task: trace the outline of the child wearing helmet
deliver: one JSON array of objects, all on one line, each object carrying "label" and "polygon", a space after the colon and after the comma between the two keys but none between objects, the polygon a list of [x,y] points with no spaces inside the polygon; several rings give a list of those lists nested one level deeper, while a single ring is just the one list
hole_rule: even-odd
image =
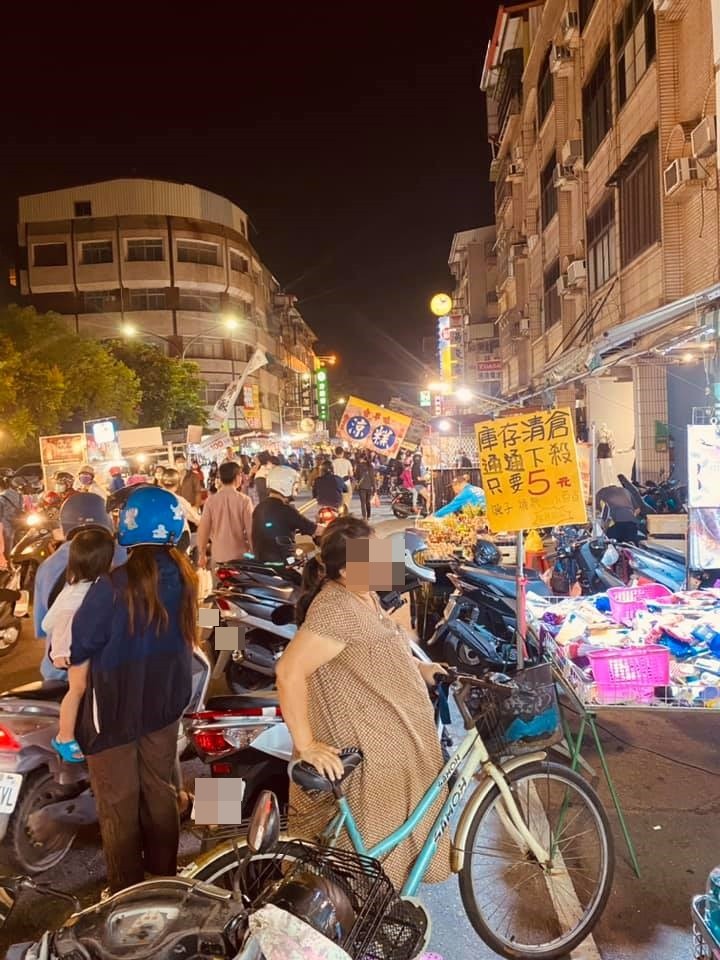
[{"label": "child wearing helmet", "polygon": [[128,562],[93,583],[72,623],[71,665],[87,663],[89,681],[76,724],[76,739],[87,760],[91,784],[96,800],[111,893],[142,881],[145,873],[168,877],[176,874],[179,827],[175,781],[178,723],[190,699],[192,683],[192,654],[197,632],[197,578],[186,557],[176,546],[183,532],[184,518],[180,503],[167,489],[144,485],[131,491],[119,514],[118,542],[128,549]]},{"label": "child wearing helmet", "polygon": [[87,663],[70,667],[71,643],[71,634],[73,619],[91,586],[97,579],[110,571],[114,553],[114,541],[110,532],[98,529],[88,529],[78,533],[70,545],[65,585],[43,619],[42,627],[50,640],[50,657],[55,667],[68,670],[68,691],[60,704],[58,735],[51,741],[54,748],[65,762],[81,762],[85,759],[74,733],[77,714],[87,685]]}]

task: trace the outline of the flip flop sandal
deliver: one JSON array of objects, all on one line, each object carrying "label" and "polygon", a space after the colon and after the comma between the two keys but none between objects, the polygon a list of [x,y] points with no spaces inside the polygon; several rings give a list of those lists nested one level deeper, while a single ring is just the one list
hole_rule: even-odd
[{"label": "flip flop sandal", "polygon": [[79,744],[75,739],[67,742],[59,742],[56,738],[52,738],[51,743],[53,747],[60,756],[63,761],[69,763],[81,763],[85,761],[85,757]]}]

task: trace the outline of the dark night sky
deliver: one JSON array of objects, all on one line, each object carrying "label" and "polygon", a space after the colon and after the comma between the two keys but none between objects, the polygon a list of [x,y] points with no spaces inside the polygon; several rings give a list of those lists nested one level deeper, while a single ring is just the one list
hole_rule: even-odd
[{"label": "dark night sky", "polygon": [[0,237],[4,254],[12,254],[17,195],[100,179],[132,175],[187,181],[228,196],[250,214],[255,230],[250,237],[279,280],[301,298],[300,308],[321,339],[323,349],[340,352],[345,373],[416,380],[422,375],[418,364],[384,337],[388,333],[417,357],[422,336],[433,333],[426,302],[435,290],[451,288],[446,263],[453,232],[489,222],[491,211],[483,100],[478,87],[484,53],[497,6],[488,0],[442,4],[370,1],[360,5],[264,3],[262,13],[252,13],[248,4],[189,5],[184,16],[180,4],[153,6],[43,5],[13,22],[4,14],[4,96],[1,140]]}]

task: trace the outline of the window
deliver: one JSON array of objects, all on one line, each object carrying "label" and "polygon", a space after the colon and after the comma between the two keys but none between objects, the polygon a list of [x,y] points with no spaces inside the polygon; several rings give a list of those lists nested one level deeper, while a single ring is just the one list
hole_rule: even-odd
[{"label": "window", "polygon": [[243,273],[247,273],[249,269],[249,262],[247,258],[242,255],[239,251],[232,249],[230,251],[230,264],[231,270]]},{"label": "window", "polygon": [[550,70],[550,64],[551,48],[548,49],[539,74],[537,93],[538,107],[538,125],[542,125],[543,122],[548,113],[553,102],[554,93],[553,82],[553,76]]},{"label": "window", "polygon": [[657,131],[639,147],[627,169],[619,174],[620,204],[621,256],[623,267],[629,263],[641,253],[660,239],[660,190],[658,168],[658,148]]},{"label": "window", "polygon": [[41,243],[33,245],[33,265],[36,267],[67,266],[67,247],[65,242],[56,242],[54,243]]},{"label": "window", "polygon": [[166,309],[166,305],[165,290],[161,288],[133,288],[128,291],[128,309],[133,310],[162,310]]},{"label": "window", "polygon": [[618,103],[621,107],[630,96],[655,56],[655,24],[653,0],[629,0],[622,17],[616,27],[616,43]]},{"label": "window", "polygon": [[587,263],[589,288],[591,292],[605,284],[616,272],[615,251],[615,232],[614,199],[613,195],[608,195],[588,218],[587,225]]},{"label": "window", "polygon": [[584,27],[592,11],[595,1],[596,0],[579,0],[579,20],[581,29]]},{"label": "window", "polygon": [[[217,401],[222,397],[226,389],[226,384],[222,383],[209,383],[205,382],[204,387],[204,404],[214,406]],[[188,351],[188,355],[192,355],[192,348]]]},{"label": "window", "polygon": [[164,244],[162,238],[139,238],[127,240],[127,261],[133,262],[144,261],[164,261]]},{"label": "window", "polygon": [[189,346],[186,346],[184,355],[188,357],[211,359],[226,359],[224,340],[218,338],[202,337],[198,339],[193,339]]},{"label": "window", "polygon": [[179,295],[179,304],[178,309],[183,310],[203,312],[209,312],[218,311],[220,307],[220,298],[218,294],[209,293],[199,294],[195,294],[185,293],[181,291]]},{"label": "window", "polygon": [[552,156],[542,171],[540,179],[541,205],[542,227],[546,228],[552,218],[556,214],[558,207],[557,191],[553,185],[553,175],[556,164],[555,156]]},{"label": "window", "polygon": [[547,330],[561,319],[561,301],[557,289],[557,282],[560,276],[560,267],[559,258],[544,272],[544,294],[543,299],[544,321],[544,328]]},{"label": "window", "polygon": [[212,265],[220,265],[218,244],[186,239],[177,239],[177,261],[183,262]]},{"label": "window", "polygon": [[498,304],[498,295],[496,289],[492,289],[487,291],[486,298],[486,304]]},{"label": "window", "polygon": [[84,265],[93,265],[113,262],[113,245],[111,240],[103,240],[99,241],[89,241],[81,243],[81,255],[80,262]]},{"label": "window", "polygon": [[583,107],[583,146],[585,164],[589,161],[612,126],[611,78],[609,49],[607,47],[601,55],[589,80],[583,89],[582,97]]},{"label": "window", "polygon": [[76,201],[74,204],[74,215],[76,218],[81,217],[90,217],[92,214],[92,207],[90,201]]},{"label": "window", "polygon": [[94,290],[83,292],[82,296],[84,313],[92,313],[115,312],[118,307],[118,302],[119,291],[115,290]]}]

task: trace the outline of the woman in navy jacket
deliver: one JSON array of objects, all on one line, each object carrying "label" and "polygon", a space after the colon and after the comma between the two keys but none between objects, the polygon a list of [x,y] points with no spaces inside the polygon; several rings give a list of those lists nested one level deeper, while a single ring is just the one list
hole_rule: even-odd
[{"label": "woman in navy jacket", "polygon": [[145,873],[168,876],[176,874],[179,825],[173,770],[176,758],[178,723],[191,696],[192,649],[196,638],[197,610],[197,579],[186,557],[173,547],[183,531],[183,512],[175,496],[162,488],[140,487],[129,496],[119,518],[118,541],[129,550],[127,563],[94,582],[73,622],[71,664],[90,662],[88,686],[79,714],[76,736],[86,757],[97,805],[111,893],[143,880]]}]

